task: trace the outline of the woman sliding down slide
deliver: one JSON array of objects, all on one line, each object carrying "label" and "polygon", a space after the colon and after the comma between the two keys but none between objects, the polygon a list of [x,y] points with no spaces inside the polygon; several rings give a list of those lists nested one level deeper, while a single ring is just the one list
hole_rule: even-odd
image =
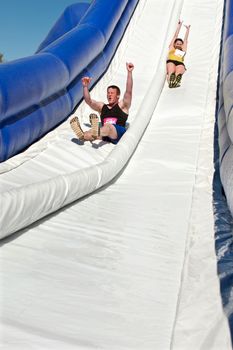
[{"label": "woman sliding down slide", "polygon": [[185,73],[186,69],[184,63],[184,57],[187,51],[187,45],[190,28],[190,25],[185,25],[186,29],[184,40],[178,37],[178,35],[182,25],[182,21],[179,21],[178,24],[176,31],[171,42],[169,46],[169,51],[167,61],[166,63],[167,67],[167,79],[169,86],[169,88],[178,87],[179,87],[181,82],[182,76]]}]

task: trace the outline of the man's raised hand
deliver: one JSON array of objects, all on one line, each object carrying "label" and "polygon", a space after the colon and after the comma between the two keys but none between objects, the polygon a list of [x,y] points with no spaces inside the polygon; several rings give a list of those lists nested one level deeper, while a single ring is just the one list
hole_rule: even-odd
[{"label": "man's raised hand", "polygon": [[92,79],[93,78],[87,77],[83,77],[82,80],[83,87],[88,87]]}]

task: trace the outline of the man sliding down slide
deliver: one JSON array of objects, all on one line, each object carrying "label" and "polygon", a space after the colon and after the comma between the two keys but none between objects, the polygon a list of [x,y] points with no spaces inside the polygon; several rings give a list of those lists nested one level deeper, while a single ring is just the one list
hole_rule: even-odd
[{"label": "man sliding down slide", "polygon": [[131,107],[133,82],[132,73],[134,66],[132,63],[126,63],[127,72],[126,89],[122,100],[120,100],[120,90],[118,86],[112,85],[107,87],[107,96],[108,104],[96,101],[91,98],[88,88],[91,80],[90,76],[82,78],[84,100],[91,108],[100,114],[101,123],[101,127],[99,127],[99,120],[97,114],[91,114],[90,117],[91,129],[84,132],[81,127],[77,116],[70,120],[71,127],[79,139],[83,141],[93,141],[97,139],[117,144],[120,139],[126,131],[126,123],[128,116],[130,105]]}]

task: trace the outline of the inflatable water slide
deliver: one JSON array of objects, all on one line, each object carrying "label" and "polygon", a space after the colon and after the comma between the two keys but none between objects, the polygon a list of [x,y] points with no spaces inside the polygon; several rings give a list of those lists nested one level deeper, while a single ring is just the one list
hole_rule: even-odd
[{"label": "inflatable water slide", "polygon": [[[117,350],[223,350],[232,349],[233,321],[233,252],[232,248],[233,226],[233,59],[233,0],[110,0],[77,1],[73,4],[65,9],[34,55],[0,65],[0,161],[1,209],[0,213],[1,265],[1,345],[4,350],[96,349]],[[133,62],[133,99],[128,120],[127,131],[117,145],[97,140],[93,142],[80,142],[70,127],[70,119],[77,115],[85,131],[90,127],[89,120],[90,108],[84,103],[81,79],[85,75],[92,78],[90,89],[92,99],[105,102],[108,85],[119,85],[123,95],[126,82],[126,62]],[[169,89],[166,79],[166,59],[169,45],[180,18],[191,27],[185,63],[187,68],[179,88]],[[178,36],[183,37],[185,30],[183,25]]]}]

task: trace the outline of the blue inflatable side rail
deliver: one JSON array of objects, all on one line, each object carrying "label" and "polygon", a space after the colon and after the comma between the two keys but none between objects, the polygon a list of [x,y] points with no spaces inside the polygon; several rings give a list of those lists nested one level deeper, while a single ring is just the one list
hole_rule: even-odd
[{"label": "blue inflatable side rail", "polygon": [[37,53],[56,40],[61,37],[72,29],[76,27],[86,12],[91,3],[84,2],[86,3],[81,2],[83,3],[78,3],[68,6],[64,11],[50,31],[47,36],[41,44],[36,52]]},{"label": "blue inflatable side rail", "polygon": [[224,24],[222,48],[222,53],[220,69],[219,101],[218,118],[219,140],[220,162],[220,171],[221,179],[224,189],[229,207],[233,216],[233,0],[225,0],[225,11]]},{"label": "blue inflatable side rail", "polygon": [[94,0],[83,16],[79,15],[77,19],[78,25],[61,36],[57,33],[57,39],[51,42],[48,35],[49,46],[40,46],[38,54],[0,65],[0,161],[3,161],[20,152],[36,141],[67,118],[82,99],[82,90],[81,77],[85,75],[93,76],[92,85],[94,85],[107,69],[124,33],[139,0],[120,0],[116,1],[102,0]]},{"label": "blue inflatable side rail", "polygon": [[219,138],[215,142],[215,174],[213,184],[213,189],[215,228],[215,245],[217,257],[217,266],[220,283],[220,288],[223,307],[227,316],[231,335],[232,345],[233,347],[233,311],[232,306],[233,284],[233,270],[232,266],[233,254],[233,160],[233,0],[225,0],[224,5],[223,31],[222,36],[221,58],[219,66],[220,73],[219,75],[218,98],[217,103],[218,107],[217,112],[217,127],[214,136]]}]

